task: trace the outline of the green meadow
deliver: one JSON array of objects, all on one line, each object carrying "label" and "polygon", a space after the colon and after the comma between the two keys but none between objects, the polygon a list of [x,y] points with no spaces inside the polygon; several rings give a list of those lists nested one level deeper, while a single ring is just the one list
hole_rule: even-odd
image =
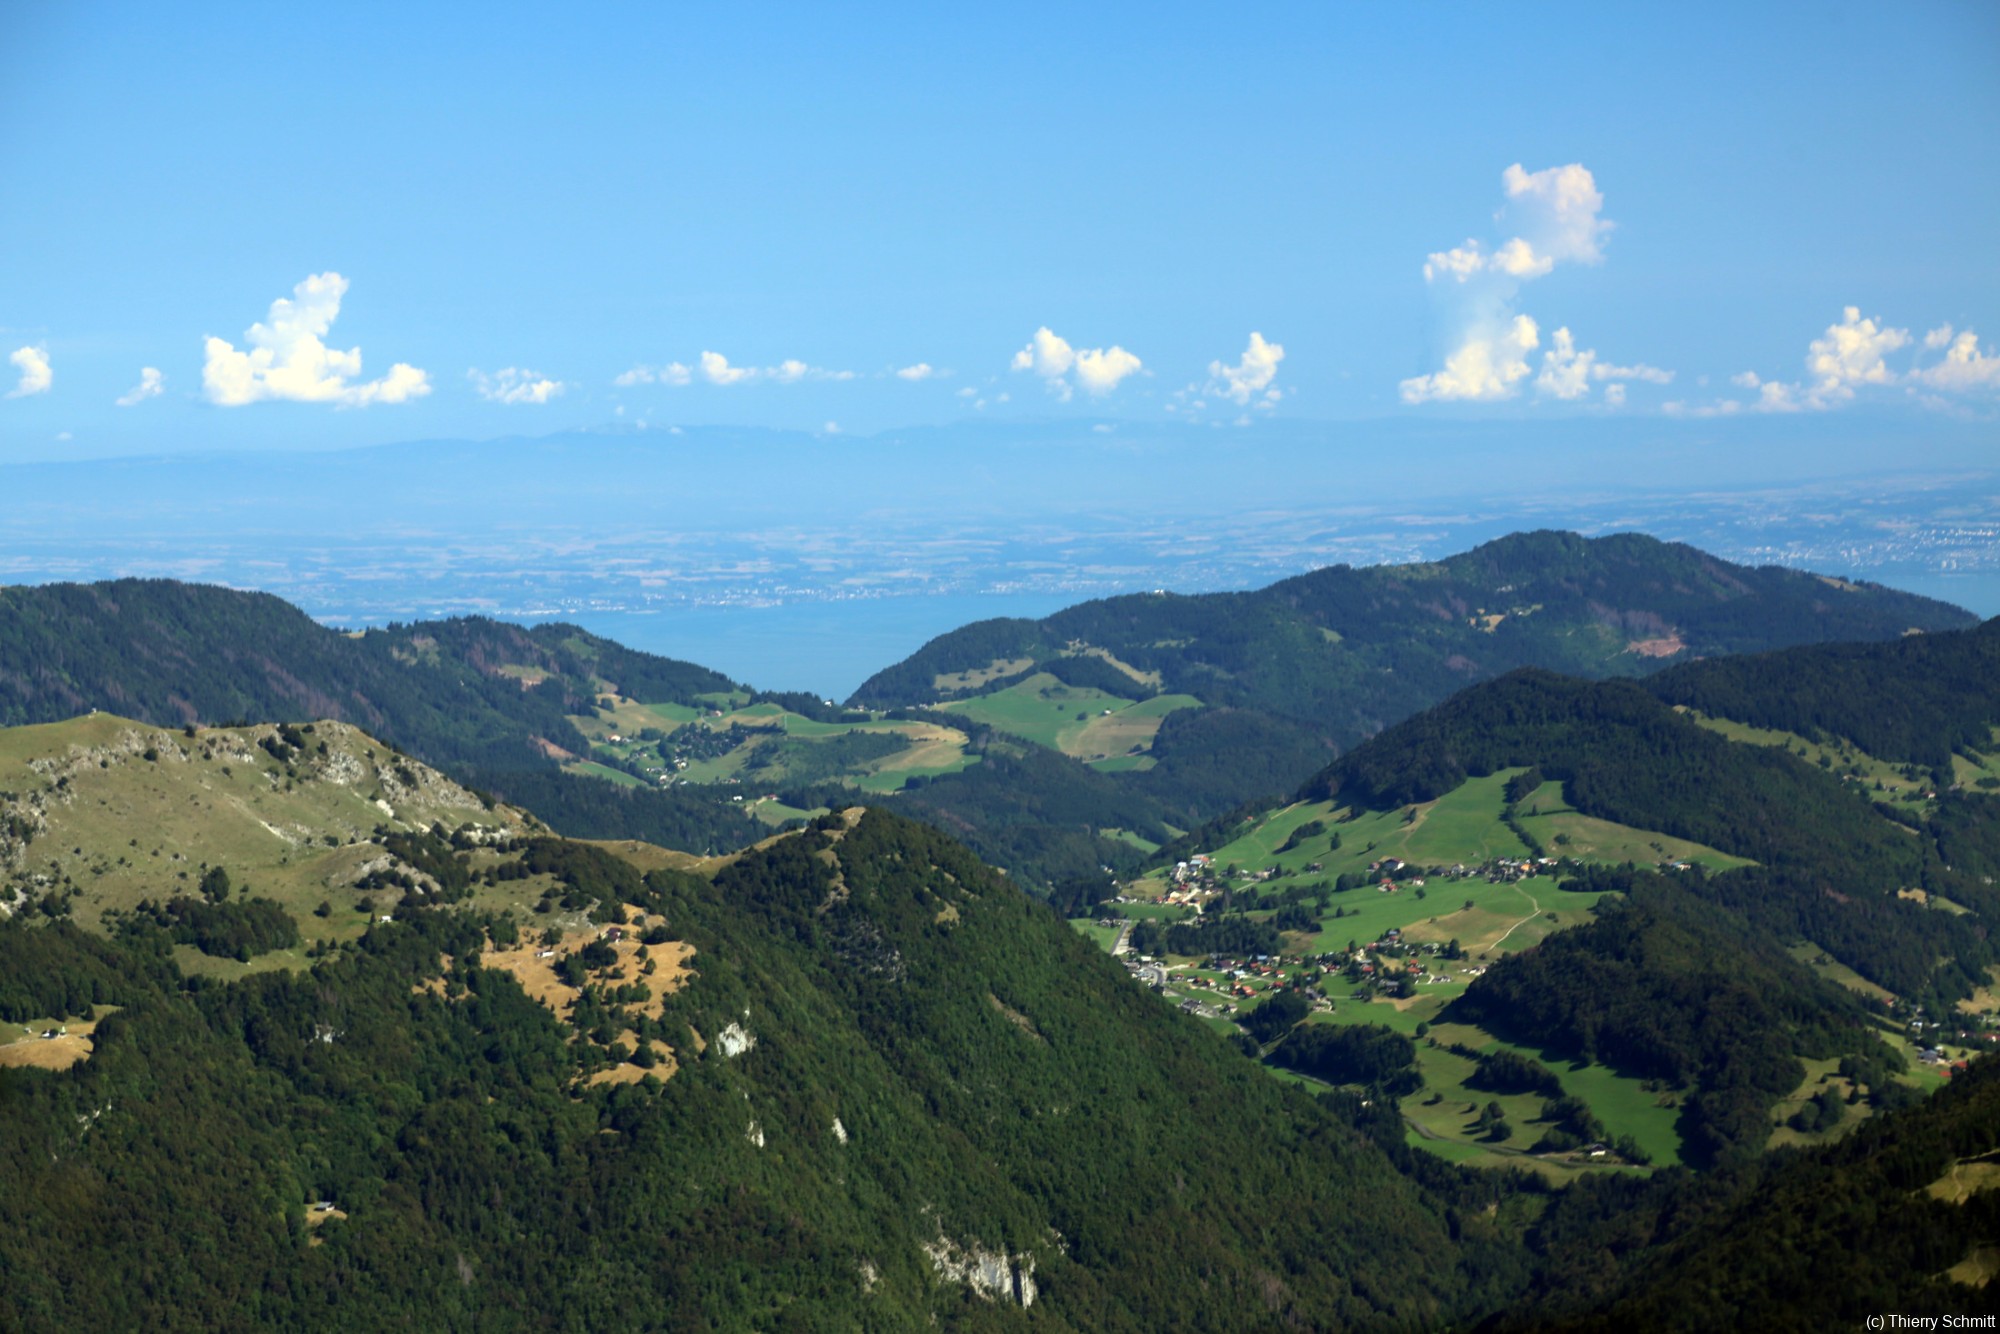
[{"label": "green meadow", "polygon": [[[687,784],[769,786],[785,782],[843,781],[868,792],[886,793],[901,789],[911,778],[956,773],[979,760],[967,751],[965,733],[933,723],[892,720],[876,716],[848,721],[813,720],[770,702],[749,704],[746,697],[717,695],[706,710],[668,703],[643,703],[611,696],[601,697],[596,715],[572,717],[601,760],[633,764]],[[676,770],[667,763],[676,743],[700,733],[726,733],[739,727],[751,735],[725,752],[705,755]],[[857,735],[896,738],[904,743],[885,752],[874,746],[860,759],[841,754],[842,742]],[[643,782],[622,770],[590,759],[567,765],[573,771],[627,784]],[[763,744],[777,742],[775,757]],[[648,732],[663,735],[665,740],[646,739]]]},{"label": "green meadow", "polygon": [[1068,686],[1049,673],[1038,672],[1001,691],[945,704],[941,708],[1001,731],[1109,768],[1138,768],[1137,757],[1151,746],[1162,719],[1178,709],[1200,707],[1200,700],[1184,694],[1158,695],[1139,702],[1092,687]]}]

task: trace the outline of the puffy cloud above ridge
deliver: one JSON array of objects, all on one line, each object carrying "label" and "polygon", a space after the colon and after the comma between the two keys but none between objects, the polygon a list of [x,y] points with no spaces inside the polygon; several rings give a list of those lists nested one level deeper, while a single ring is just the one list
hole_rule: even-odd
[{"label": "puffy cloud above ridge", "polygon": [[164,375],[157,367],[142,367],[140,382],[115,400],[116,407],[131,407],[164,392]]},{"label": "puffy cloud above ridge", "polygon": [[1261,394],[1265,396],[1259,405],[1275,403],[1282,394],[1272,386],[1286,351],[1281,344],[1267,342],[1259,331],[1251,331],[1246,349],[1233,367],[1218,360],[1211,361],[1208,371],[1210,377],[1206,393],[1228,398],[1241,406]]},{"label": "puffy cloud above ridge", "polygon": [[657,367],[637,365],[615,377],[613,383],[620,387],[658,384],[672,386],[687,386],[697,378],[711,385],[725,387],[764,382],[791,384],[806,380],[823,381],[847,381],[855,378],[855,372],[817,367],[798,359],[787,359],[772,367],[737,366],[724,354],[710,350],[702,350],[693,368],[676,360]]},{"label": "puffy cloud above ridge", "polygon": [[1112,392],[1123,379],[1143,371],[1142,359],[1117,345],[1105,348],[1079,350],[1046,326],[1041,326],[1028,343],[1009,362],[1013,371],[1031,371],[1043,380],[1050,391],[1067,402],[1076,386],[1096,397]]},{"label": "puffy cloud above ridge", "polygon": [[6,398],[22,398],[46,393],[51,389],[53,378],[52,367],[46,348],[40,344],[20,347],[9,355],[9,362],[20,372],[16,387],[7,393]]},{"label": "puffy cloud above ridge", "polygon": [[1533,318],[1521,313],[1495,330],[1478,329],[1465,336],[1440,371],[1402,381],[1399,387],[1404,402],[1415,404],[1433,401],[1494,401],[1513,397],[1517,385],[1531,373],[1526,356],[1540,345],[1539,329]]},{"label": "puffy cloud above ridge", "polygon": [[[1864,317],[1858,306],[1844,306],[1840,318],[1809,342],[1804,359],[1805,374],[1796,382],[1768,379],[1751,370],[1729,377],[1734,386],[1757,393],[1754,400],[1720,399],[1707,404],[1667,403],[1669,412],[1695,416],[1729,415],[1743,411],[1774,413],[1830,410],[1852,403],[1861,389],[1902,387],[1930,407],[1952,407],[1950,397],[2000,390],[2000,356],[1982,350],[1974,330],[1955,330],[1949,323],[1929,331],[1919,341],[1909,330],[1888,325],[1877,317]],[[1944,350],[1943,358],[1930,364],[1913,364],[1900,372],[1890,362],[1892,355],[1915,348],[1918,362],[1924,353]]]},{"label": "puffy cloud above ridge", "polygon": [[213,334],[205,339],[204,392],[211,403],[231,407],[272,400],[325,403],[346,407],[401,403],[430,393],[429,374],[404,362],[394,364],[387,375],[373,381],[357,381],[363,369],[360,348],[342,351],[327,347],[322,339],[337,318],[349,282],[337,271],[311,275],[295,286],[292,298],[273,301],[266,321],[254,324],[245,332],[246,352]]},{"label": "puffy cloud above ridge", "polygon": [[468,370],[467,375],[480,397],[488,401],[511,406],[545,404],[568,388],[563,382],[550,379],[528,369],[507,367],[489,376],[476,368]]},{"label": "puffy cloud above ridge", "polygon": [[1532,387],[1538,397],[1575,402],[1588,397],[1594,384],[1609,382],[1604,401],[1614,407],[1626,403],[1628,381],[1664,384],[1673,373],[1641,363],[1624,367],[1601,361],[1594,349],[1579,348],[1567,326],[1554,330],[1536,374],[1528,355],[1541,346],[1539,323],[1515,309],[1514,300],[1524,283],[1546,276],[1560,264],[1597,264],[1613,224],[1602,217],[1604,199],[1591,172],[1578,162],[1531,172],[1516,162],[1501,174],[1507,201],[1500,218],[1515,225],[1514,233],[1490,249],[1475,237],[1452,249],[1430,253],[1422,269],[1426,280],[1445,308],[1454,341],[1441,370],[1399,381],[1399,395],[1408,404],[1454,401],[1491,402],[1515,398],[1524,387]]}]

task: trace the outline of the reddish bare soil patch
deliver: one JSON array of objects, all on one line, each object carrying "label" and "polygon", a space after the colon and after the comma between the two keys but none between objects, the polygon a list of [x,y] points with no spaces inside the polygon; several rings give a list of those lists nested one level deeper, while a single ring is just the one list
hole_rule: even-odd
[{"label": "reddish bare soil patch", "polygon": [[1684,651],[1686,646],[1683,639],[1676,633],[1663,636],[1630,641],[1623,652],[1636,654],[1643,657],[1662,658],[1676,655]]}]

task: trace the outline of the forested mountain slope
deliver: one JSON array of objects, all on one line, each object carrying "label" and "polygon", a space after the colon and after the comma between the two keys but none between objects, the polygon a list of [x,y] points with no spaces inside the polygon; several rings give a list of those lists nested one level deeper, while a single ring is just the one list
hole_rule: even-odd
[{"label": "forested mountain slope", "polygon": [[989,620],[954,631],[865,682],[853,699],[871,705],[919,704],[992,692],[1032,670],[1090,674],[1096,684],[1192,694],[1207,705],[1236,705],[1299,720],[1347,745],[1477,680],[1529,665],[1585,676],[1643,675],[1669,662],[1812,642],[1890,639],[1909,630],[1963,628],[1975,618],[1947,604],[1873,585],[1830,579],[1787,568],[1737,566],[1687,546],[1631,533],[1595,539],[1545,530],[1506,537],[1441,561],[1407,566],[1329,567],[1250,592],[1196,595],[1142,594],[1088,602],[1039,621]]},{"label": "forested mountain slope", "polygon": [[[1219,1039],[1156,1001],[1049,912],[934,831],[879,811],[837,814],[697,876],[657,849],[567,844],[507,818],[486,833],[388,817],[372,836],[346,828],[346,806],[326,806],[329,835],[373,850],[377,887],[342,883],[328,919],[302,922],[314,948],[271,972],[215,970],[182,937],[189,921],[284,912],[281,904],[183,880],[165,855],[118,867],[142,905],[81,930],[61,892],[0,925],[0,1020],[90,1028],[88,1040],[27,1038],[0,1048],[0,1304],[11,1328],[208,1328],[322,1321],[431,1328],[904,1327],[1131,1329],[1451,1323],[1490,1307],[1525,1275],[1515,1247],[1455,1221],[1495,1200],[1498,1183],[1417,1184],[1328,1107],[1267,1078]],[[199,731],[182,758],[143,758],[40,779],[57,807],[160,781],[218,782],[199,748],[230,748],[242,733]],[[308,787],[259,744],[246,764],[298,813]],[[31,860],[84,835],[64,807],[57,825],[24,839]],[[121,855],[108,836],[77,853],[89,865]],[[353,929],[355,896],[373,897],[363,928]]]},{"label": "forested mountain slope", "polygon": [[1859,1327],[1886,1312],[1936,1318],[1950,1315],[1992,1321],[2000,1310],[2000,1204],[2000,1065],[1986,1059],[1922,1104],[1870,1122],[1836,1144],[1778,1154],[1715,1177],[1596,1181],[1568,1193],[1532,1230],[1532,1245],[1547,1261],[1539,1298],[1492,1322],[1497,1328],[1590,1330]]},{"label": "forested mountain slope", "polygon": [[[172,730],[102,716],[0,733],[10,883],[32,890],[1,927],[0,1136],[0,1322],[23,1329],[349,1324],[435,1328],[906,1327],[1103,1329],[1464,1326],[1489,1321],[1722,1325],[1766,1309],[1780,1326],[1864,1308],[1988,1310],[1972,1281],[1992,1270],[1992,1081],[1982,1067],[1929,1104],[1881,1111],[1844,1142],[1763,1160],[1734,1132],[1731,1107],[1802,1043],[1870,1062],[1865,1007],[1802,973],[1729,878],[1625,872],[1600,919],[1495,966],[1484,1004],[1518,1003],[1524,1027],[1580,1033],[1601,1060],[1694,1052],[1718,1169],[1587,1180],[1562,1193],[1524,1175],[1456,1169],[1414,1150],[1380,1090],[1305,1095],[1145,989],[1053,914],[938,832],[881,810],[838,812],[734,857],[699,862],[643,845],[570,843],[339,724]],[[1363,749],[1321,780],[1361,800],[1412,737],[1445,740],[1466,768],[1519,752],[1583,776],[1598,745],[1709,766],[1728,805],[1771,788],[1763,806],[1720,819],[1704,799],[1656,809],[1771,860],[1745,870],[1832,873],[1782,821],[1817,810],[1839,855],[1878,856],[1870,803],[1790,750],[1735,742],[1625,683],[1577,684],[1530,673],[1491,683]],[[1868,928],[1945,930],[1896,962],[1941,995],[1958,975],[1935,958],[1972,947],[1980,910],[1877,916],[1856,882],[1824,880]],[[1665,788],[1598,775],[1598,800],[1656,804]],[[1797,910],[1781,878],[1748,887]]]},{"label": "forested mountain slope", "polygon": [[[1254,591],[1197,595],[1141,594],[1084,603],[1039,621],[994,620],[961,627],[863,683],[853,702],[874,707],[933,705],[1040,742],[1107,771],[1133,796],[1135,826],[1150,810],[1187,829],[1242,802],[1286,791],[1337,752],[1475,682],[1526,666],[1593,678],[1643,676],[1673,662],[1820,641],[1894,639],[1913,629],[1932,631],[1972,625],[1969,613],[1922,597],[1783,568],[1737,566],[1687,546],[1630,534],[1595,539],[1546,531],[1513,535],[1438,562],[1403,566],[1325,568]],[[932,808],[953,809],[970,828],[983,826],[985,802],[966,776],[946,776],[925,795]]]},{"label": "forested mountain slope", "polygon": [[[1414,809],[1483,774],[1532,772],[1517,790],[1555,782],[1581,815],[1684,839],[1751,863],[1707,872],[1701,866],[1565,872],[1573,887],[1619,892],[1598,906],[1599,920],[1499,961],[1445,1013],[1636,1076],[1699,1086],[1680,1118],[1692,1161],[1717,1162],[1759,1150],[1769,1130],[1765,1109],[1800,1080],[1799,1057],[1852,1061],[1852,1084],[1883,1088],[1884,1053],[1868,1032],[1877,1020],[1962,1041],[1982,1010],[1961,1011],[1991,985],[2000,915],[2000,753],[1995,623],[1888,644],[1824,646],[1692,665],[1650,682],[1583,682],[1528,669],[1473,688],[1386,731],[1322,771],[1299,796],[1356,811]],[[1814,956],[1843,970],[1862,997],[1832,987],[1797,962]],[[1810,733],[1748,730],[1741,719]],[[1857,735],[1882,748],[1880,755],[1855,746]]]}]

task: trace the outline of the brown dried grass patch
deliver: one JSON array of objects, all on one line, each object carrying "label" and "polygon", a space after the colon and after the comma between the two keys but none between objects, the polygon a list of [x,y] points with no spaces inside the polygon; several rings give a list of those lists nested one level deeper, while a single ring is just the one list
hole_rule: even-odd
[{"label": "brown dried grass patch", "polygon": [[0,1047],[0,1067],[44,1069],[54,1071],[64,1070],[89,1059],[94,1046],[87,1036],[72,1033],[52,1039],[36,1038],[24,1039]]}]

